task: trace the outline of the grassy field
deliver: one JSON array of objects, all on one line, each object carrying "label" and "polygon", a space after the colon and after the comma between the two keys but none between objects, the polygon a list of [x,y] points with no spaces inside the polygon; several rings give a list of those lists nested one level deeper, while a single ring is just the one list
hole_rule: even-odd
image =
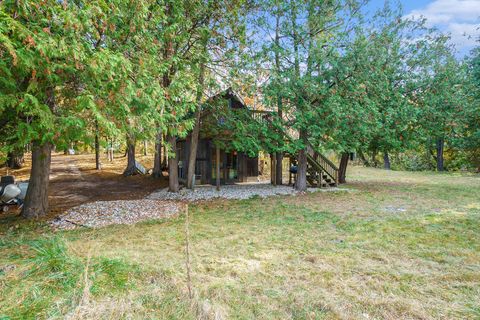
[{"label": "grassy field", "polygon": [[0,319],[66,318],[73,319],[186,319],[207,318],[228,319],[480,319],[480,179],[479,175],[391,172],[374,169],[352,168],[349,173],[350,179],[343,192],[320,192],[293,197],[281,197],[235,201],[217,201],[190,206],[190,238],[193,300],[188,299],[185,260],[185,217],[167,221],[153,221],[131,226],[117,226],[100,229],[52,233],[47,227],[13,219],[3,220],[0,229]]}]

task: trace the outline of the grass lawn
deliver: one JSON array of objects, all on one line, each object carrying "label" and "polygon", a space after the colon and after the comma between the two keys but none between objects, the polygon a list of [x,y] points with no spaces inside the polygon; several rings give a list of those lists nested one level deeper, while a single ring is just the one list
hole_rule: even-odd
[{"label": "grass lawn", "polygon": [[452,173],[447,174],[391,172],[376,169],[350,168],[348,192],[321,192],[293,197],[280,197],[234,201],[217,201],[190,206],[191,264],[194,299],[188,300],[185,261],[185,217],[167,221],[152,221],[130,226],[117,226],[94,230],[81,230],[53,233],[47,227],[17,220],[3,220],[0,229],[0,319],[58,318],[83,319],[191,319],[200,318],[235,319],[480,319],[480,176]]}]

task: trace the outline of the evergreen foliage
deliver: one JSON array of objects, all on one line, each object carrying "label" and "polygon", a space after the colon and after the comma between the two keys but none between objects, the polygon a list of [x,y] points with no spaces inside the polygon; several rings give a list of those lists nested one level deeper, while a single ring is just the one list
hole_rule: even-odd
[{"label": "evergreen foliage", "polygon": [[[20,158],[26,145],[31,145],[34,149],[33,166],[45,177],[32,185],[24,211],[26,216],[37,216],[46,213],[46,193],[38,191],[48,187],[49,156],[52,145],[64,150],[75,140],[91,145],[95,138],[126,140],[131,146],[138,140],[155,140],[158,148],[163,140],[169,149],[171,173],[176,172],[176,139],[185,137],[199,123],[200,105],[215,92],[226,87],[232,87],[266,112],[259,116],[248,110],[232,112],[229,108],[215,110],[216,117],[226,119],[218,130],[227,130],[232,141],[228,146],[254,155],[259,151],[298,154],[300,179],[305,173],[306,163],[305,152],[309,147],[319,152],[330,150],[343,155],[353,152],[360,154],[367,165],[377,165],[377,153],[383,154],[386,169],[390,167],[390,155],[395,167],[438,169],[480,168],[480,52],[478,48],[462,61],[456,57],[455,49],[448,45],[448,36],[426,27],[426,21],[404,19],[401,9],[387,5],[370,20],[361,15],[362,1],[343,0],[323,1],[263,0],[254,2],[239,0],[177,0],[17,1],[0,2],[0,161],[14,156]],[[170,190],[178,191],[178,179],[170,174]],[[218,147],[227,148],[220,138],[216,140]],[[304,180],[297,188],[306,189]]]}]

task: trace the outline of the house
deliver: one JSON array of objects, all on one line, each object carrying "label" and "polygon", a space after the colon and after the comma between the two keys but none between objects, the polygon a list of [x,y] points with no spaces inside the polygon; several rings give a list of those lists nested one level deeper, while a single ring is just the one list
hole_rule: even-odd
[{"label": "house", "polygon": [[[200,124],[200,130],[195,168],[195,184],[216,184],[218,174],[220,184],[230,184],[238,182],[245,182],[251,177],[256,177],[259,175],[258,164],[258,154],[249,154],[236,150],[232,143],[233,139],[231,133],[226,127],[226,123],[227,119],[224,119],[225,112],[219,112],[227,110],[234,112],[248,112],[248,109],[241,97],[230,88],[219,93],[208,99],[202,107],[202,114]],[[191,136],[191,132],[186,138],[177,141],[177,155],[179,163],[179,180],[186,183]]]}]

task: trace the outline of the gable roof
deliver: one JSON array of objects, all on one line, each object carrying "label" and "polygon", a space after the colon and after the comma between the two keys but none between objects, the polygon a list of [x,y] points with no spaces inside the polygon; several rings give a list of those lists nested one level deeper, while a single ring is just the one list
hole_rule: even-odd
[{"label": "gable roof", "polygon": [[236,102],[229,105],[233,108],[248,108],[243,98],[236,92],[230,87],[225,90],[223,90],[209,97],[206,101],[206,103],[211,102],[219,98],[222,98],[226,100],[230,99],[234,102]]}]

